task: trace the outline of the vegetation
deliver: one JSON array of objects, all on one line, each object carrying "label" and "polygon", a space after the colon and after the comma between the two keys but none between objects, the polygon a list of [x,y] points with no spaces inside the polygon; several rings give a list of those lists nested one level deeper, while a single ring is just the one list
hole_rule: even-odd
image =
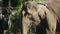
[{"label": "vegetation", "polygon": [[[9,31],[11,31],[16,34],[20,32],[21,31],[19,31],[21,27],[20,28],[21,22],[20,24],[21,20],[20,22],[21,14],[20,15],[23,4],[23,0],[19,0],[18,5],[16,7],[17,12],[15,12],[14,16],[12,13],[9,17],[9,19],[8,23],[9,27]],[[16,1],[15,0],[15,2],[16,2]]]}]

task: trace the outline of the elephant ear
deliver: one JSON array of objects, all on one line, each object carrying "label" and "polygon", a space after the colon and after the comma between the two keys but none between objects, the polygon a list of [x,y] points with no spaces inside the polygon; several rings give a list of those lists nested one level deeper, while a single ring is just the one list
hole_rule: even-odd
[{"label": "elephant ear", "polygon": [[38,5],[38,14],[42,17],[40,18],[44,18],[46,14],[45,10],[47,7],[43,5],[39,4]]}]

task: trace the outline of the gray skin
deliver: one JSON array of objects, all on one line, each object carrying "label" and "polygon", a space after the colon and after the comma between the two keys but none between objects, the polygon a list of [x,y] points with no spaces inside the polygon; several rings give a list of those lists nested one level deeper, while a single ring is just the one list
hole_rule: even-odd
[{"label": "gray skin", "polygon": [[[30,23],[34,22],[36,26],[39,25],[39,23],[41,23],[41,19],[39,19],[40,17],[38,15],[40,15],[43,20],[45,16],[47,20],[48,26],[49,29],[46,29],[47,34],[55,34],[55,31],[56,31],[57,20],[59,21],[60,20],[60,9],[59,8],[60,8],[60,1],[59,0],[49,0],[49,1],[44,1],[43,3],[45,3],[47,5],[47,7],[43,5],[38,4],[36,2],[27,2],[25,4],[27,6],[27,13],[29,13],[30,15],[27,14],[25,15],[26,12],[25,10],[22,11],[22,27],[23,27],[23,31],[22,31],[22,34],[27,34],[27,31],[28,31],[28,27]],[[34,21],[33,20],[30,20],[30,18],[34,18]],[[46,16],[45,13],[46,13]],[[48,7],[48,8],[47,8]]]}]

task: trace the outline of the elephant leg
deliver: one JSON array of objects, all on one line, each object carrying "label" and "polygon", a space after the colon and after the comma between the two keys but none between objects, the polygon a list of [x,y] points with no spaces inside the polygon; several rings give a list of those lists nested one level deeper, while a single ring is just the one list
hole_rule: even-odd
[{"label": "elephant leg", "polygon": [[54,14],[49,12],[49,14],[48,12],[46,16],[47,18],[49,29],[47,30],[47,34],[55,34],[56,27],[57,21],[57,20]]}]

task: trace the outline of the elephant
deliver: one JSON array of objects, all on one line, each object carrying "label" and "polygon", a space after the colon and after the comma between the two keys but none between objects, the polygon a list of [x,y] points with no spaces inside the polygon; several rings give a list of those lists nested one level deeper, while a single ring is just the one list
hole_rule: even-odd
[{"label": "elephant", "polygon": [[22,10],[22,34],[27,34],[27,33],[29,29],[28,27],[30,26],[31,28],[32,23],[34,23],[36,27],[36,31],[35,34],[55,34],[56,30],[57,22],[59,22],[59,17],[60,19],[59,15],[59,11],[60,13],[59,8],[60,6],[57,0],[51,0],[49,1],[39,2],[29,1],[25,2]]}]

